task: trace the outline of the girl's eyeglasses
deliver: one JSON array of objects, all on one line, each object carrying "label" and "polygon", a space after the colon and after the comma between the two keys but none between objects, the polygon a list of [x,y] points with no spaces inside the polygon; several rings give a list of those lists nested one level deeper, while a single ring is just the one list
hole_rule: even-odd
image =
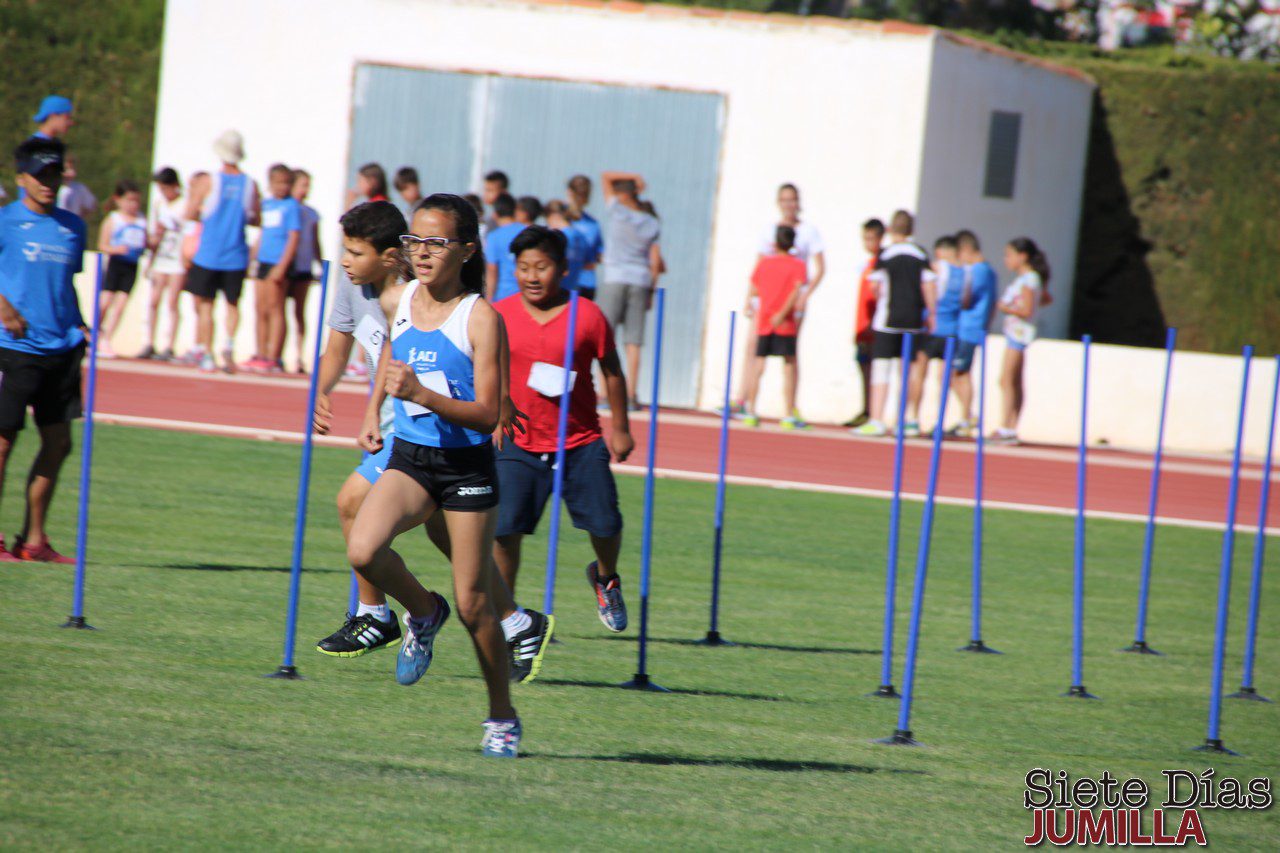
[{"label": "girl's eyeglasses", "polygon": [[440,237],[432,237],[420,238],[414,235],[400,235],[400,241],[403,251],[410,253],[424,252],[429,255],[436,256],[443,254],[451,243],[464,243],[465,241],[458,239],[452,239]]}]

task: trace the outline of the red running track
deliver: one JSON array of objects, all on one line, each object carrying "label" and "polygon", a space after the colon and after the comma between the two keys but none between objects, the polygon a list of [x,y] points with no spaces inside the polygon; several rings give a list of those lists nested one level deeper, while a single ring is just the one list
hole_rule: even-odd
[{"label": "red running track", "polygon": [[[263,437],[297,440],[305,422],[306,384],[295,378],[205,376],[183,368],[111,361],[99,371],[97,410],[102,420],[139,423],[138,418],[170,420],[165,426],[205,433],[218,426],[263,431]],[[772,426],[754,430],[735,425],[731,434],[729,476],[783,482],[789,486],[887,491],[892,485],[893,440],[856,438],[834,428],[819,428],[806,433],[785,433]],[[989,501],[1062,511],[1075,508],[1075,450],[1067,448],[989,447],[986,458],[985,497]],[[1228,460],[1166,456],[1158,510],[1161,518],[1203,524],[1224,522],[1229,470]],[[1088,510],[1145,517],[1149,495],[1150,459],[1135,453],[1093,448],[1089,452]],[[714,475],[717,461],[719,418],[699,413],[663,411],[657,465],[669,473]],[[945,446],[938,492],[941,497],[964,500],[973,496],[973,442],[954,441]],[[358,429],[365,399],[363,383],[344,383],[334,395],[335,436],[354,436]],[[911,439],[906,445],[904,490],[922,494],[926,484],[929,442]],[[1243,527],[1256,524],[1261,481],[1257,464],[1249,464],[1242,482],[1238,521]],[[626,468],[645,465],[647,417],[632,418],[637,447]],[[1267,527],[1275,527],[1280,513],[1272,506]]]}]

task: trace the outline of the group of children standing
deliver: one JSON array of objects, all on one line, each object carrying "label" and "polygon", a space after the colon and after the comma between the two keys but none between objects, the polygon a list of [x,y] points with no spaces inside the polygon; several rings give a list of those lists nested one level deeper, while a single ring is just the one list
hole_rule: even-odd
[{"label": "group of children standing", "polygon": [[[863,223],[862,242],[869,259],[861,276],[855,303],[854,356],[863,382],[864,409],[846,425],[858,436],[883,436],[890,432],[884,416],[894,361],[903,357],[904,334],[911,333],[905,419],[899,427],[906,437],[920,436],[919,409],[930,361],[943,359],[947,337],[956,338],[952,386],[960,407],[960,419],[947,434],[967,438],[975,428],[971,371],[977,348],[983,344],[994,312],[1001,314],[1006,346],[999,379],[1004,398],[997,428],[990,434],[993,441],[1016,444],[1018,422],[1024,399],[1022,378],[1026,347],[1035,339],[1037,309],[1050,303],[1048,262],[1032,239],[1019,236],[1006,246],[1003,265],[1016,277],[997,300],[995,271],[982,254],[979,238],[969,229],[937,239],[932,256],[913,240],[914,216],[901,210],[894,213],[887,227],[877,218]],[[785,412],[782,429],[807,429],[797,409],[798,338],[807,303],[824,272],[823,245],[814,226],[799,219],[799,192],[792,184],[783,184],[778,197],[782,217],[762,247],[750,280],[744,313],[751,321],[748,348],[753,358],[747,363],[732,414],[752,427],[760,424],[754,405],[767,358],[783,359]]]}]

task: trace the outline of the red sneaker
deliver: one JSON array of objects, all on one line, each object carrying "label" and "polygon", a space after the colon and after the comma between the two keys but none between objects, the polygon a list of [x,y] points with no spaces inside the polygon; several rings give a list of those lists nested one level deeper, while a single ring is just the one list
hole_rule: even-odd
[{"label": "red sneaker", "polygon": [[21,562],[20,558],[9,551],[6,546],[3,536],[0,536],[0,562]]},{"label": "red sneaker", "polygon": [[39,546],[32,546],[20,540],[16,544],[13,553],[19,560],[37,562],[41,562],[70,565],[75,564],[75,560],[60,554],[53,549],[47,541]]}]

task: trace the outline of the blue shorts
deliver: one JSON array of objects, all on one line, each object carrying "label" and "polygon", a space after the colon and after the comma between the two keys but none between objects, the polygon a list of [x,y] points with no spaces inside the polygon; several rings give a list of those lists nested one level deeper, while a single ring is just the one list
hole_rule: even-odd
[{"label": "blue shorts", "polygon": [[957,339],[953,360],[953,373],[961,375],[968,374],[971,370],[978,343]]},{"label": "blue shorts", "polygon": [[[574,527],[602,539],[621,533],[623,523],[619,508],[615,481],[609,466],[609,452],[602,438],[583,446],[566,450],[562,497]],[[536,454],[517,447],[514,442],[506,441],[502,450],[497,452],[497,478],[502,497],[498,510],[496,536],[534,533],[553,489],[555,453]]]},{"label": "blue shorts", "polygon": [[376,483],[387,467],[392,451],[394,436],[388,433],[384,438],[383,448],[376,455],[365,452],[360,463],[354,471],[360,475],[371,484]]},{"label": "blue shorts", "polygon": [[1010,349],[1021,352],[1021,351],[1025,351],[1028,345],[1019,342],[1007,335],[1005,335],[1006,346]]}]

